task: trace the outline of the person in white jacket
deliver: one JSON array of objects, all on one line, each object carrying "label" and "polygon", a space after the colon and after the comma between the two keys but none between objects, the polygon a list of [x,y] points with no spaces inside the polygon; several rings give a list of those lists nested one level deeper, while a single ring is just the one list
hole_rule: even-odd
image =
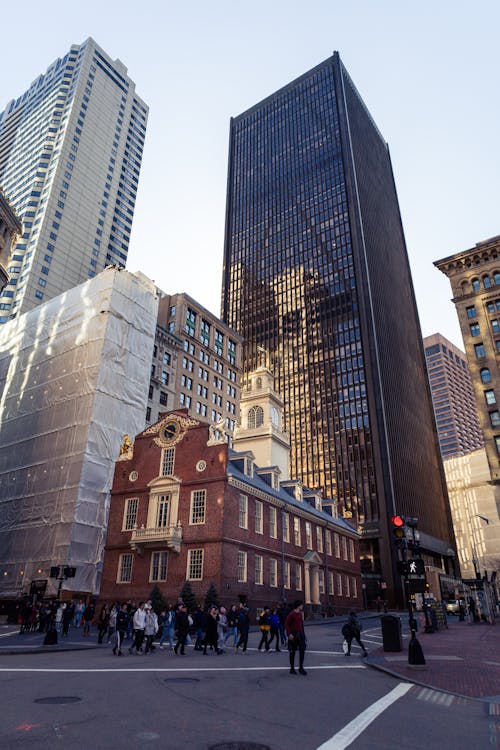
[{"label": "person in white jacket", "polygon": [[136,654],[142,651],[142,645],[145,633],[146,615],[144,602],[140,602],[138,607],[133,617],[134,638],[132,644],[129,649],[129,654],[134,654],[134,648]]},{"label": "person in white jacket", "polygon": [[146,615],[145,620],[145,654],[151,653],[153,649],[153,641],[154,637],[158,631],[158,618],[155,612],[150,605],[145,605],[145,611]]}]

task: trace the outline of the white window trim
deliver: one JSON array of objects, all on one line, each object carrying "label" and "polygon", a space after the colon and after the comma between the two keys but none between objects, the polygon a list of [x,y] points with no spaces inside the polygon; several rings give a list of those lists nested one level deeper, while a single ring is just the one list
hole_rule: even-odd
[{"label": "white window trim", "polygon": [[[269,506],[269,534],[270,538],[277,539],[277,509],[273,506]],[[274,527],[274,534],[273,531],[273,525]],[[273,519],[273,521],[270,520]]]},{"label": "white window trim", "polygon": [[[262,555],[256,554],[254,559],[255,561],[255,585],[263,585],[263,578],[264,580],[263,571],[263,567],[264,559]],[[258,569],[257,563],[260,559],[260,564]],[[259,573],[259,578],[257,577]]]},{"label": "white window trim", "polygon": [[[246,552],[242,551],[238,551],[238,560],[237,569],[238,583],[246,583],[248,579],[248,556]],[[244,561],[244,565],[243,578],[239,578],[240,564],[240,555]]]},{"label": "white window trim", "polygon": [[[274,588],[278,588],[278,561],[274,558],[270,558],[269,563],[269,583],[270,587]],[[274,574],[274,583],[273,580],[273,572]]]},{"label": "white window trim", "polygon": [[[155,550],[151,552],[150,569],[149,582],[166,582],[168,578],[168,550]],[[165,578],[153,578],[153,559],[155,554],[158,555],[162,555],[162,554],[166,555],[166,564],[165,566],[166,570],[165,574]],[[160,562],[158,567],[160,570]]]},{"label": "white window trim", "polygon": [[[259,534],[263,534],[263,502],[259,500],[255,500],[255,533]],[[258,514],[258,508],[261,511]]]},{"label": "white window trim", "polygon": [[[132,531],[136,524],[137,520],[139,505],[139,497],[132,497],[125,500],[124,510],[122,522],[122,531]],[[135,520],[134,524],[130,527],[127,527],[127,518],[129,514],[129,506],[132,501],[136,501],[136,505]]]},{"label": "white window trim", "polygon": [[[206,520],[206,489],[200,489],[191,491],[190,508],[189,521],[189,525],[201,525],[205,524]],[[196,492],[197,493],[203,493],[203,520],[193,520],[194,502]]]},{"label": "white window trim", "polygon": [[[240,492],[239,497],[238,514],[239,528],[242,528],[248,530],[248,496]],[[241,503],[244,498],[245,503],[244,518],[245,516],[244,525],[242,525],[241,520],[242,512],[241,507]]]},{"label": "white window trim", "polygon": [[[204,555],[204,548],[194,548],[189,550],[188,549],[186,576],[186,580],[199,581],[203,580]],[[194,552],[201,552],[201,573],[200,577],[190,577],[191,561]]]},{"label": "white window trim", "polygon": [[[117,577],[116,584],[130,584],[132,580],[133,566],[133,562],[134,562],[132,553],[121,553],[118,562]],[[127,580],[121,580],[121,573],[123,568],[122,561],[124,557],[130,557],[131,564],[130,565],[130,578]]]}]

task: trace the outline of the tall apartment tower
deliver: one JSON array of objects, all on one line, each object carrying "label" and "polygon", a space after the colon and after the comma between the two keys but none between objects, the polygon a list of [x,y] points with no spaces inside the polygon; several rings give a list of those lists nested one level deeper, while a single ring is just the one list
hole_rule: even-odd
[{"label": "tall apartment tower", "polygon": [[121,60],[113,60],[90,38],[81,45],[74,45],[33,82],[27,91],[9,103],[0,117],[0,184],[13,209],[23,222],[24,232],[15,247],[11,264],[9,282],[0,297],[0,324],[87,280],[109,265],[125,267],[144,144],[148,108],[135,92],[135,86]]},{"label": "tall apartment tower", "polygon": [[231,121],[222,304],[222,318],[244,336],[244,375],[258,367],[261,348],[265,349],[285,410],[285,428],[292,442],[290,473],[309,487],[321,489],[326,497],[337,497],[339,512],[362,526],[362,564],[368,600],[383,592],[401,600],[400,582],[390,530],[390,516],[395,513],[419,517],[422,548],[429,564],[449,563],[453,537],[414,294],[388,148],[336,52],[330,58]]},{"label": "tall apartment tower", "polygon": [[465,353],[440,334],[437,333],[424,338],[424,348],[441,453],[443,459],[466,454],[483,447],[484,443],[477,413],[475,398]]}]

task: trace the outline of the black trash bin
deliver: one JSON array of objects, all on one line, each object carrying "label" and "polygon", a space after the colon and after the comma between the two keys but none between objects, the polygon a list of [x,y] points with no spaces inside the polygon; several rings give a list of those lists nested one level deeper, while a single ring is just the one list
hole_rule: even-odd
[{"label": "black trash bin", "polygon": [[400,617],[389,615],[385,615],[381,617],[381,621],[383,644],[384,651],[389,652],[398,652],[402,651],[402,629]]}]

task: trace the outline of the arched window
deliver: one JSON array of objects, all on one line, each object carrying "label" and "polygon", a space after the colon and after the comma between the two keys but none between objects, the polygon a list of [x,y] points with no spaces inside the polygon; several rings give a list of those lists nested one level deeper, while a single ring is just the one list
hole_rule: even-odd
[{"label": "arched window", "polygon": [[264,412],[261,406],[257,406],[249,409],[247,423],[249,428],[254,428],[263,425],[264,421]]},{"label": "arched window", "polygon": [[495,284],[500,285],[500,272],[495,272],[493,276]]},{"label": "arched window", "polygon": [[478,278],[472,280],[472,285],[473,291],[477,292],[480,291],[480,282]]},{"label": "arched window", "polygon": [[467,294],[468,292],[468,282],[465,280],[461,282],[461,295],[463,296]]},{"label": "arched window", "polygon": [[271,408],[271,421],[273,425],[277,428],[279,428],[279,415],[278,410],[273,405]]},{"label": "arched window", "polygon": [[[489,276],[484,276],[482,280],[483,280],[483,285],[485,289],[490,288],[491,286],[491,278],[490,280]],[[496,281],[495,282],[496,284]]]},{"label": "arched window", "polygon": [[491,381],[491,377],[490,370],[487,368],[481,368],[480,373],[481,381],[484,383],[488,383]]}]

